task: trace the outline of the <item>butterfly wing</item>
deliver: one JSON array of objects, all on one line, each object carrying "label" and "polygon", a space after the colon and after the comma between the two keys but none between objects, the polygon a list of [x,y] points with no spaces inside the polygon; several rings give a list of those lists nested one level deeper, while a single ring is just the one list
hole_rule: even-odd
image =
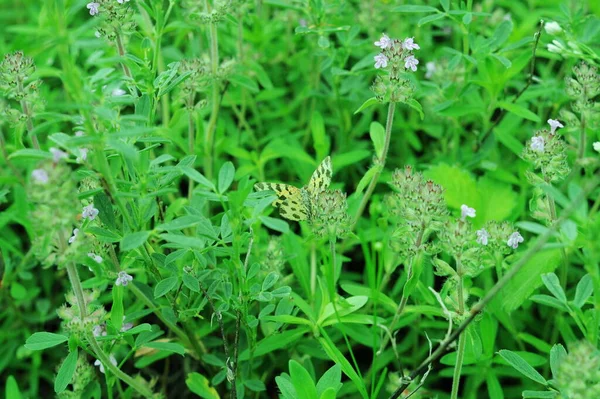
[{"label": "butterfly wing", "polygon": [[256,183],[253,188],[257,191],[273,190],[279,198],[273,202],[273,205],[278,207],[281,216],[287,219],[295,221],[306,220],[308,217],[308,209],[302,198],[301,189],[290,185],[278,183]]},{"label": "butterfly wing", "polygon": [[316,196],[320,192],[327,189],[331,183],[332,175],[332,165],[330,156],[327,156],[321,163],[314,172],[306,188],[306,189],[312,197]]}]

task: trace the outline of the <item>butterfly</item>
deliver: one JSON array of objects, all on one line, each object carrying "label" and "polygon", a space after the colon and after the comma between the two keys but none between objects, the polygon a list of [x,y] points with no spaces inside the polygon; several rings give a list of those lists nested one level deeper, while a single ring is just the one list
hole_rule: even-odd
[{"label": "butterfly", "polygon": [[295,221],[307,220],[312,218],[313,212],[312,208],[318,194],[329,187],[332,176],[332,168],[331,159],[328,155],[321,163],[313,173],[307,185],[301,188],[286,184],[278,183],[258,183],[254,185],[255,191],[273,190],[279,198],[273,202],[273,205],[278,207],[281,216],[287,219]]}]

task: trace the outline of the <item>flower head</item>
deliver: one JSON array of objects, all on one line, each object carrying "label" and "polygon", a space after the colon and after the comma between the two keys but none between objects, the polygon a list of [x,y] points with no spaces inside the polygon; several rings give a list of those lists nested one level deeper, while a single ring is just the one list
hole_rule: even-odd
[{"label": "flower head", "polygon": [[49,150],[53,157],[53,161],[54,163],[58,163],[61,159],[66,158],[68,158],[68,154],[66,153],[65,152],[53,147],[52,146]]},{"label": "flower head", "polygon": [[100,4],[95,2],[91,2],[86,5],[86,6],[89,11],[90,15],[94,16],[98,14],[99,12],[99,8]]},{"label": "flower head", "polygon": [[90,252],[90,253],[86,254],[89,255],[87,256],[93,259],[96,263],[102,263],[103,259],[101,256],[95,254]]},{"label": "flower head", "polygon": [[120,271],[118,274],[118,278],[116,279],[115,284],[118,286],[127,286],[133,279],[133,277],[124,271]]},{"label": "flower head", "polygon": [[78,228],[74,228],[76,229],[73,229],[72,236],[68,239],[69,244],[72,244],[76,239],[79,233],[79,229]]},{"label": "flower head", "polygon": [[93,203],[83,208],[82,215],[84,219],[94,220],[98,214],[99,210],[95,208]]},{"label": "flower head", "polygon": [[375,68],[378,69],[387,67],[388,61],[389,61],[387,57],[382,52],[374,57],[375,63]]},{"label": "flower head", "polygon": [[461,218],[463,221],[468,217],[474,218],[476,215],[476,210],[464,204],[462,205],[461,206]]},{"label": "flower head", "polygon": [[558,127],[559,128],[563,128],[564,126],[562,123],[557,120],[551,119],[550,119],[547,121],[551,128],[551,133],[554,134]]},{"label": "flower head", "polygon": [[[99,361],[101,360],[96,360],[94,363],[95,366],[99,366],[99,368],[100,372],[104,374],[105,372],[105,370],[104,365]],[[117,366],[117,361],[113,354],[110,354],[109,357],[110,362],[115,366]]]},{"label": "flower head", "polygon": [[414,43],[414,38],[410,37],[411,38],[406,38],[403,42],[402,46],[404,50],[409,50],[407,51],[414,50],[419,50],[420,48],[420,46],[418,44]]},{"label": "flower head", "polygon": [[507,241],[507,245],[513,248],[514,249],[518,248],[519,244],[525,241],[524,240],[524,239],[518,231],[512,233]]},{"label": "flower head", "polygon": [[382,49],[386,49],[390,47],[391,47],[392,43],[392,39],[391,39],[384,33],[380,39],[378,41],[374,42],[374,45]]},{"label": "flower head", "polygon": [[554,35],[558,34],[562,32],[562,28],[561,27],[557,22],[553,21],[546,23],[544,27],[546,31],[549,35]]},{"label": "flower head", "polygon": [[414,56],[410,55],[411,56],[406,57],[404,61],[405,61],[405,68],[407,69],[411,69],[414,73],[417,69],[417,65],[419,64],[419,62]]},{"label": "flower head", "polygon": [[476,242],[479,244],[486,246],[488,245],[488,240],[490,236],[490,235],[486,229],[482,228],[481,229],[476,231],[476,235],[477,237]]},{"label": "flower head", "polygon": [[530,146],[531,150],[538,152],[544,152],[544,148],[545,142],[543,137],[541,136],[535,136],[531,139],[531,143]]},{"label": "flower head", "polygon": [[31,175],[35,182],[40,184],[44,184],[48,183],[49,179],[48,173],[43,169],[36,169],[32,171]]}]

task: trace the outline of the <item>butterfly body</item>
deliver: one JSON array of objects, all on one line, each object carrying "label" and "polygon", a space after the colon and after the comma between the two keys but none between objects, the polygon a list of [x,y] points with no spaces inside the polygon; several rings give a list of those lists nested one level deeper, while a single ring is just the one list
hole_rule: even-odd
[{"label": "butterfly body", "polygon": [[256,191],[273,190],[279,198],[273,202],[273,205],[278,207],[281,216],[287,219],[297,221],[312,219],[314,204],[319,193],[329,187],[332,175],[332,167],[329,155],[321,163],[312,175],[310,180],[307,185],[301,188],[286,184],[280,183],[258,183],[254,186]]}]

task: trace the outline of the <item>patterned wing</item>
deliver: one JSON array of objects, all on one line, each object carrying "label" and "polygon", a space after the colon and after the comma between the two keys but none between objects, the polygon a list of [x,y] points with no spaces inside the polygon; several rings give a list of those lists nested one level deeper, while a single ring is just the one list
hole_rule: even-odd
[{"label": "patterned wing", "polygon": [[278,183],[258,183],[254,185],[255,191],[273,190],[279,198],[273,202],[273,205],[278,207],[281,216],[287,219],[295,221],[306,220],[308,217],[308,209],[302,198],[301,189],[290,185]]},{"label": "patterned wing", "polygon": [[332,168],[331,159],[328,155],[321,163],[318,167],[314,172],[306,188],[310,195],[314,197],[320,192],[328,188],[331,182],[332,174]]}]

